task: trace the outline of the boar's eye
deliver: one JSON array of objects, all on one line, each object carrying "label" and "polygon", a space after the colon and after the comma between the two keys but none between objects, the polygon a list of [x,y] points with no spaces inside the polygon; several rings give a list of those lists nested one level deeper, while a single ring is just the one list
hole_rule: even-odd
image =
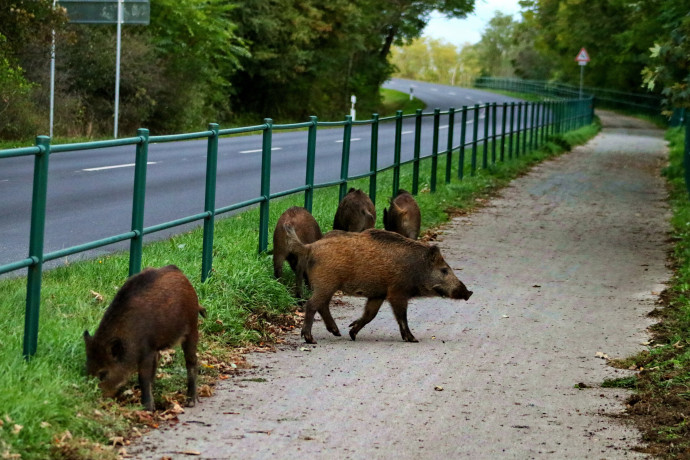
[{"label": "boar's eye", "polygon": [[448,268],[443,268],[442,267],[441,272],[444,275],[448,275],[449,273],[449,272]]}]

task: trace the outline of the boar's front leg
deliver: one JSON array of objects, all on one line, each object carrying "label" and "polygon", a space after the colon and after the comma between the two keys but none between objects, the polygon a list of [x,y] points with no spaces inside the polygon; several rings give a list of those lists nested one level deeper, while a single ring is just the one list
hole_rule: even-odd
[{"label": "boar's front leg", "polygon": [[351,330],[350,328],[349,334],[352,340],[356,340],[356,336],[361,329],[372,320],[377,314],[385,298],[369,298],[367,301],[362,317],[361,317],[350,324]]},{"label": "boar's front leg", "polygon": [[153,382],[157,369],[159,354],[157,351],[149,351],[139,363],[138,368],[138,380],[142,395],[141,400],[142,404],[147,411],[153,412],[155,408],[152,391]]},{"label": "boar's front leg", "polygon": [[389,300],[400,329],[401,335],[403,340],[409,342],[418,342],[418,340],[414,337],[409,328],[407,318],[407,313],[408,299],[404,297],[391,297]]},{"label": "boar's front leg", "polygon": [[189,407],[194,407],[197,400],[197,389],[196,385],[198,372],[197,349],[198,333],[193,335],[190,333],[186,340],[182,343],[182,347],[184,354],[187,373],[187,401],[186,405]]}]

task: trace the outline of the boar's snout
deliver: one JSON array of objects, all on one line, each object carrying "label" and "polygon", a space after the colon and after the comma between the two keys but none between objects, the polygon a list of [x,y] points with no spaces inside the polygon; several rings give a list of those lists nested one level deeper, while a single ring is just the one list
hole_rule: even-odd
[{"label": "boar's snout", "polygon": [[460,285],[453,290],[450,297],[454,299],[462,299],[466,301],[470,298],[473,293],[473,291],[468,290],[464,284],[460,283]]}]

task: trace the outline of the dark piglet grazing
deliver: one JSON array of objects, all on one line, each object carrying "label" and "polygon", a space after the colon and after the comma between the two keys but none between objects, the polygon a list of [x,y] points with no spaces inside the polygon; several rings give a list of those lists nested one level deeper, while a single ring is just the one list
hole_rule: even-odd
[{"label": "dark piglet grazing", "polygon": [[334,217],[333,230],[341,230],[349,232],[360,232],[375,226],[376,216],[375,207],[369,196],[359,189],[351,188],[339,204]]},{"label": "dark piglet grazing", "polygon": [[329,332],[339,337],[340,332],[330,313],[329,304],[334,292],[341,290],[344,294],[367,297],[363,316],[350,324],[350,337],[354,340],[361,329],[375,317],[385,299],[390,302],[403,340],[410,342],[417,342],[409,328],[407,320],[407,308],[409,299],[414,297],[437,296],[468,300],[472,294],[456,276],[445,261],[437,247],[406,238],[398,234],[384,230],[371,229],[361,233],[337,233],[326,237],[314,243],[305,245],[300,242],[293,228],[286,226],[290,249],[298,253],[300,263],[304,265],[312,286],[313,294],[306,304],[302,335],[307,343],[316,343],[311,332],[315,313],[319,312]]},{"label": "dark piglet grazing", "polygon": [[293,252],[288,251],[288,247],[287,236],[284,228],[285,224],[293,226],[299,239],[305,243],[311,243],[322,238],[322,233],[318,224],[314,218],[305,208],[294,206],[288,209],[280,216],[273,234],[273,259],[274,275],[278,280],[282,275],[284,262],[287,260],[289,264],[296,276],[295,296],[302,299],[302,287],[304,279],[304,270],[299,268],[297,262],[297,255]]},{"label": "dark piglet grazing", "polygon": [[170,265],[159,269],[148,268],[128,279],[120,289],[107,309],[93,337],[84,330],[87,360],[86,365],[88,375],[100,378],[99,386],[105,397],[114,397],[118,389],[137,371],[142,395],[142,403],[146,410],[154,411],[152,389],[161,350],[169,348],[181,343],[185,358],[187,373],[187,406],[194,406],[196,402],[198,315],[205,316],[205,310],[199,305],[196,292],[187,278],[176,266]]},{"label": "dark piglet grazing", "polygon": [[384,228],[389,231],[395,232],[411,239],[415,240],[419,237],[421,224],[421,213],[418,204],[410,193],[402,189],[400,189],[396,197],[391,200],[390,209],[384,208],[383,215],[383,220]]}]

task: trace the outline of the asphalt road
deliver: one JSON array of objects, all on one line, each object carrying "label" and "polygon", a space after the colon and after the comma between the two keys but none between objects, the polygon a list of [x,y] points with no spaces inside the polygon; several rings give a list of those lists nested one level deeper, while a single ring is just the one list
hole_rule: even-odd
[{"label": "asphalt road", "polygon": [[[305,345],[296,333],[275,353],[253,353],[246,357],[255,367],[219,382],[214,396],[202,400],[179,417],[179,423],[149,433],[125,448],[133,458],[276,459],[594,459],[645,458],[633,449],[641,444],[640,434],[625,423],[625,390],[600,387],[604,379],[630,376],[634,372],[611,368],[601,356],[623,358],[643,349],[651,311],[670,274],[665,264],[669,213],[665,200],[665,184],[659,173],[668,157],[662,131],[638,120],[602,113],[604,131],[586,145],[534,168],[474,214],[457,218],[440,232],[440,250],[457,275],[475,293],[468,302],[434,298],[412,300],[408,314],[409,324],[419,343],[402,342],[394,317],[387,307],[357,335],[357,341],[330,335],[320,320],[313,325],[317,345]],[[343,303],[332,302],[331,311],[341,329],[361,314],[365,299],[345,298]]]},{"label": "asphalt road", "polygon": [[[51,154],[50,160],[45,239],[45,253],[71,247],[130,231],[135,146],[111,148]],[[151,144],[149,149],[144,226],[149,227],[203,212],[206,147],[206,141],[182,142]],[[0,159],[0,265],[24,259],[28,254],[33,172],[33,156]],[[261,135],[220,138],[216,206],[221,207],[258,197],[260,188]],[[306,171],[307,132],[282,132],[275,130],[272,144],[271,194],[303,185]],[[436,107],[446,111],[450,107],[517,100],[495,94],[469,89],[394,79],[384,86],[406,92],[412,87],[415,96],[427,102],[427,112]],[[339,179],[343,129],[335,128],[318,130],[315,175],[316,183]],[[369,126],[353,126],[351,143],[350,176],[368,171],[371,132]],[[383,167],[393,163],[394,139],[394,123],[390,121],[380,125],[378,166]],[[403,127],[402,160],[411,159],[413,155],[414,120],[409,119]],[[425,117],[421,149],[421,156],[430,155],[432,150],[431,127],[432,117]],[[72,256],[72,260],[127,248],[128,244],[123,242]],[[198,223],[147,235],[144,242],[162,238],[185,230]],[[445,150],[448,125],[445,117],[441,121],[442,139],[439,148]],[[454,144],[459,144],[459,117],[456,117]],[[482,137],[484,117],[482,113],[479,132]],[[472,130],[468,130],[467,140],[472,140]]]}]

